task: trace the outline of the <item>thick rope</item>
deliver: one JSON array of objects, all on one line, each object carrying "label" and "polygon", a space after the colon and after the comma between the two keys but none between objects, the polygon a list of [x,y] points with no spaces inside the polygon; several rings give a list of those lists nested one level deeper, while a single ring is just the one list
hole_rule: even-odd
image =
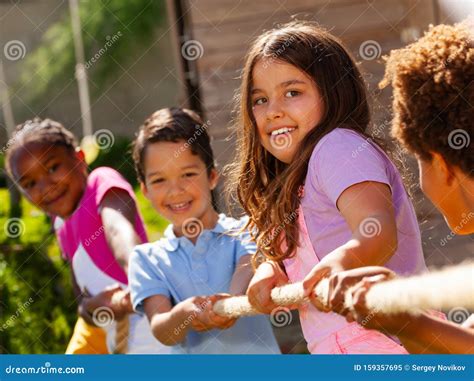
[{"label": "thick rope", "polygon": [[[406,278],[398,278],[373,285],[367,293],[366,298],[367,307],[372,310],[388,314],[403,312],[418,314],[422,311],[428,309],[446,310],[458,307],[469,309],[474,309],[474,261],[447,268],[434,272]],[[251,306],[246,295],[219,300],[214,306],[214,312],[221,316],[232,317],[252,316],[260,313]],[[272,289],[271,296],[273,301],[276,305],[284,307],[309,301],[304,296],[303,283],[295,283]],[[326,305],[329,288],[329,283],[327,279],[323,279],[316,287],[315,292],[322,304]],[[350,293],[346,291],[345,298],[346,307],[351,308],[353,304],[350,297]]]}]

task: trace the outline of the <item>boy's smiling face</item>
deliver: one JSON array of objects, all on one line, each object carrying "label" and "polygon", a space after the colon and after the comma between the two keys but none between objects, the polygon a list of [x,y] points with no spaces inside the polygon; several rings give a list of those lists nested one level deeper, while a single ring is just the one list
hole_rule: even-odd
[{"label": "boy's smiling face", "polygon": [[150,201],[157,212],[170,221],[174,225],[175,233],[180,235],[183,223],[188,219],[197,218],[202,222],[204,228],[210,228],[214,226],[216,213],[212,205],[211,192],[217,185],[218,177],[216,170],[212,169],[210,174],[208,175],[205,163],[198,155],[193,154],[189,147],[185,148],[185,141],[177,142],[162,142],[152,143],[147,146],[144,161],[145,184],[141,184],[142,192]]},{"label": "boy's smiling face", "polygon": [[63,218],[69,217],[77,207],[84,192],[87,179],[87,167],[83,159],[82,151],[75,152],[65,146],[31,142],[17,148],[13,153],[10,159],[11,170],[13,179],[19,186],[25,196],[35,205],[46,213]]}]

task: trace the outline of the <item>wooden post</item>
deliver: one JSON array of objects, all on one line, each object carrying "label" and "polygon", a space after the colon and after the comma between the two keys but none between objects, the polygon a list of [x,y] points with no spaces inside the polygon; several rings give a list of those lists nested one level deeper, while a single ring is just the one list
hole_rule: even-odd
[{"label": "wooden post", "polygon": [[81,28],[79,9],[77,0],[69,0],[70,11],[74,42],[76,61],[76,78],[78,83],[80,103],[81,113],[83,132],[83,136],[87,136],[92,135],[93,131],[89,91],[85,66],[84,51]]},{"label": "wooden post", "polygon": [[[7,128],[7,137],[10,139],[12,136],[14,131],[15,125],[12,109],[8,92],[8,88],[3,67],[3,63],[0,58],[0,100],[2,104],[2,109],[4,116],[5,123]],[[6,170],[5,173],[10,200],[9,217],[21,217],[22,213],[21,206],[21,194],[10,177],[6,174]]]}]

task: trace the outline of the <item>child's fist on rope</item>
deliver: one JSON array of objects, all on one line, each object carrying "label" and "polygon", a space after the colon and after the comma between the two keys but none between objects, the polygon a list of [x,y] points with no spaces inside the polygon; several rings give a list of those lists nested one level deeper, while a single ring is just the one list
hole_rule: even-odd
[{"label": "child's fist on rope", "polygon": [[[392,271],[384,267],[374,266],[362,267],[344,271],[335,271],[333,266],[328,266],[321,262],[306,277],[303,281],[303,286],[305,293],[310,299],[312,304],[321,311],[328,312],[332,311],[345,316],[349,311],[349,306],[345,302],[345,295],[348,289],[358,283],[364,278],[379,275],[384,277],[384,279],[392,279],[395,275]],[[324,295],[315,293],[315,288],[323,278],[327,278],[327,286],[324,290]]]},{"label": "child's fist on rope", "polygon": [[268,261],[262,263],[257,269],[248,287],[247,292],[248,300],[253,307],[262,313],[269,314],[278,307],[271,299],[271,292],[273,288],[287,284],[289,281],[287,276],[278,264],[278,263],[272,261]]},{"label": "child's fist on rope", "polygon": [[130,299],[130,294],[129,290],[123,290],[120,285],[114,285],[106,288],[101,292],[93,296],[90,293],[86,287],[82,294],[83,296],[79,308],[79,315],[91,325],[96,325],[93,318],[94,311],[101,307],[109,308],[112,311],[114,320],[120,320],[128,314],[133,313],[133,310]]},{"label": "child's fist on rope", "polygon": [[[348,322],[356,321],[367,329],[376,329],[388,335],[397,335],[413,321],[418,318],[408,313],[387,314],[374,310],[367,309],[366,298],[367,293],[373,285],[390,279],[396,277],[393,273],[387,269],[379,267],[363,268],[348,271],[348,275],[361,280],[344,293],[346,303],[351,305],[343,311]],[[357,270],[358,274],[354,274]]]},{"label": "child's fist on rope", "polygon": [[219,300],[230,298],[231,294],[221,294],[217,294],[206,297],[203,302],[198,309],[195,320],[193,320],[193,328],[197,331],[206,331],[212,329],[227,329],[233,326],[237,319],[233,318],[223,317],[216,314],[213,310],[214,304]]}]

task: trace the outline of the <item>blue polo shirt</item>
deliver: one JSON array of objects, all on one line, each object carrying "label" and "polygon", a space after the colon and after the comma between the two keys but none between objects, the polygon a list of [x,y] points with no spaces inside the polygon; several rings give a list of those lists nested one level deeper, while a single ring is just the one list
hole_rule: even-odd
[{"label": "blue polo shirt", "polygon": [[[216,226],[212,229],[203,231],[199,236],[195,245],[185,236],[175,237],[172,224],[168,226],[164,233],[165,237],[155,242],[137,246],[131,256],[129,264],[129,282],[133,307],[138,312],[143,313],[143,300],[154,295],[162,295],[168,297],[173,305],[193,296],[202,296],[228,292],[233,274],[239,261],[242,256],[255,253],[257,247],[251,241],[248,233],[237,236],[229,234],[245,225],[246,219],[239,220],[220,214]],[[216,329],[204,332],[189,330],[186,339],[179,345],[175,346],[175,353],[200,353],[237,354],[280,353],[268,316],[261,316],[239,318],[234,326],[226,330]]]}]

